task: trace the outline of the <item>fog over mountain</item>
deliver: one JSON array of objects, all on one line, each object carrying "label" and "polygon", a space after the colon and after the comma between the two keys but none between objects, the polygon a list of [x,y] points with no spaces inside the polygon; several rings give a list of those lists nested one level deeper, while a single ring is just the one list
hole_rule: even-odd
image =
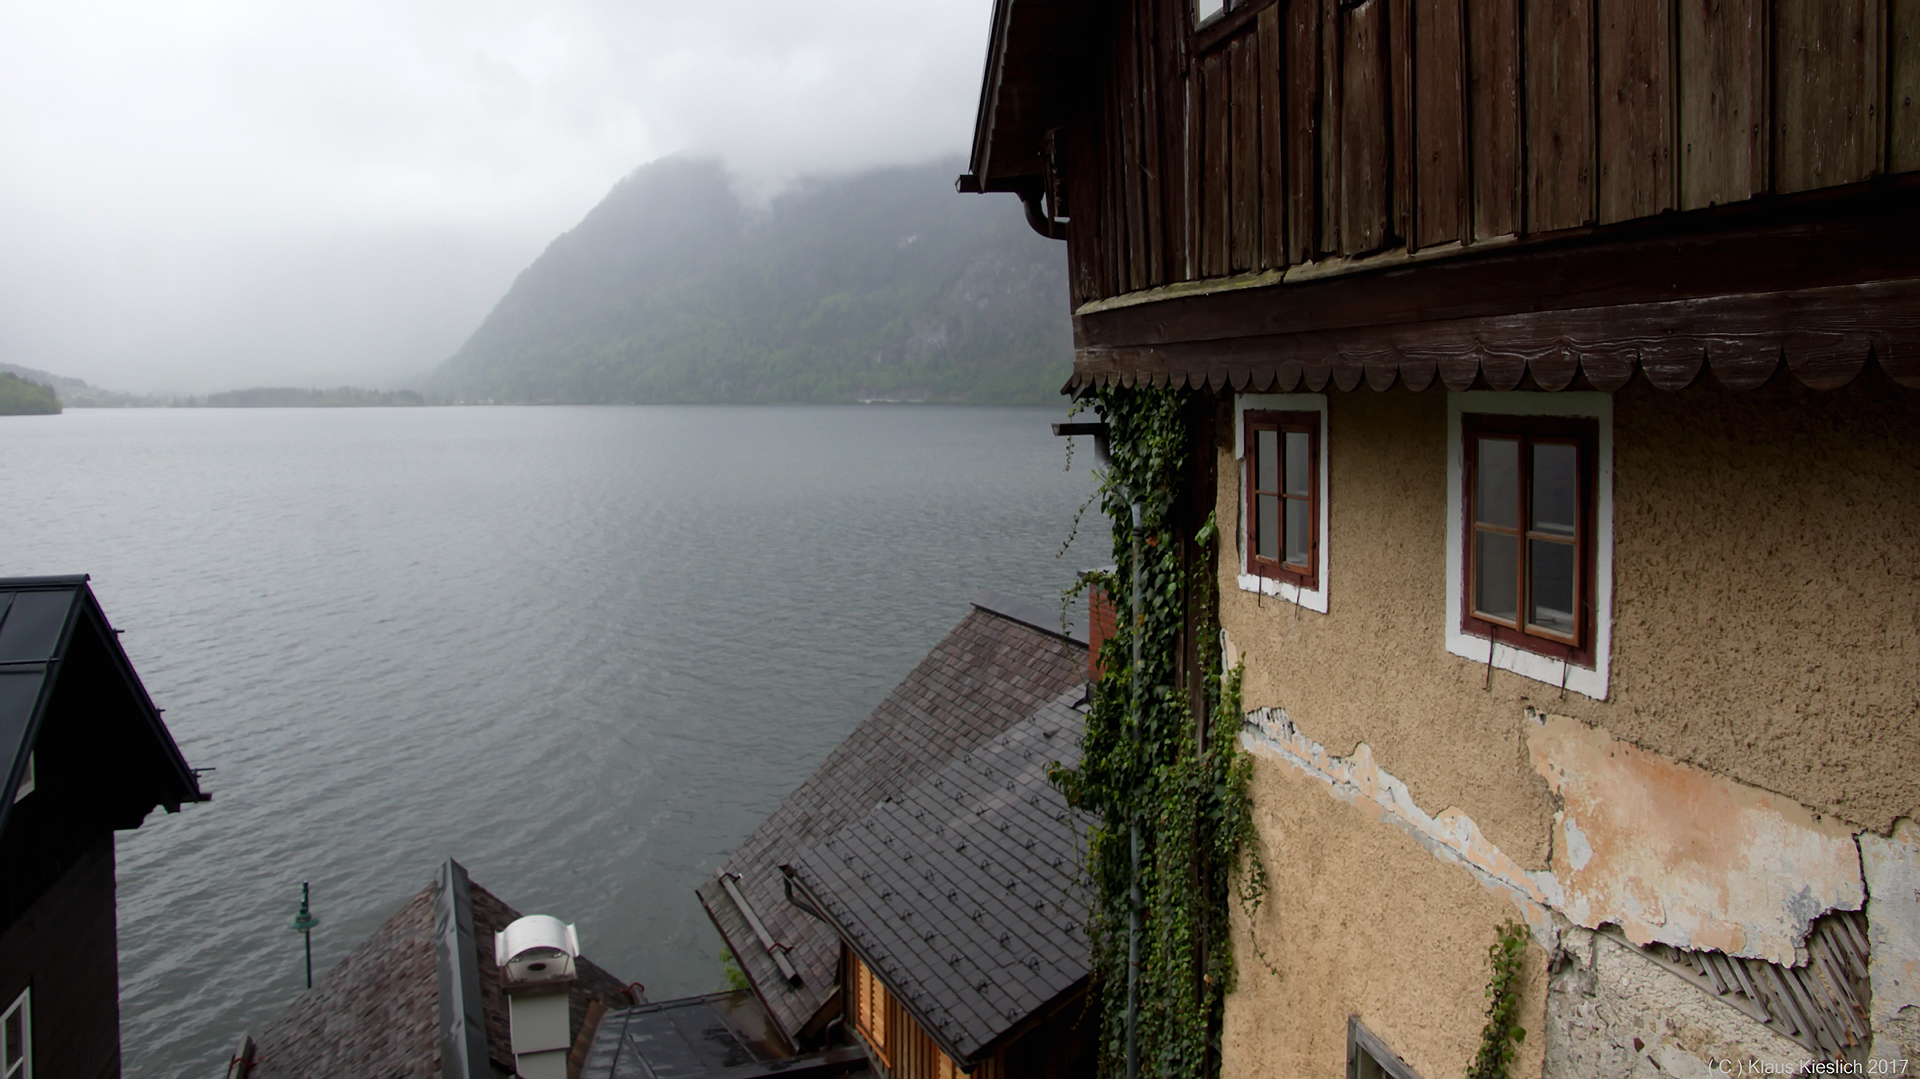
[{"label": "fog over mountain", "polygon": [[428,392],[468,400],[604,403],[839,402],[868,399],[1017,403],[1054,401],[1072,363],[1063,244],[1036,236],[1013,198],[955,194],[958,159],[798,184],[762,209],[744,203],[718,161],[675,156],[638,169],[522,273],[465,345],[427,380]]}]

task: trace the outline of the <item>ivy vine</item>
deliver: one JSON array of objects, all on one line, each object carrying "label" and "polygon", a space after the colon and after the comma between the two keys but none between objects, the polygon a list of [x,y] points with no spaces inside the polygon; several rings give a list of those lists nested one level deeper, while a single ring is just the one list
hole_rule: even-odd
[{"label": "ivy vine", "polygon": [[1487,1018],[1478,1055],[1467,1073],[1467,1079],[1506,1079],[1520,1043],[1524,1040],[1526,1032],[1519,1024],[1519,985],[1528,933],[1524,925],[1510,920],[1501,927],[1498,939],[1488,950],[1492,974],[1485,992],[1488,998]]},{"label": "ivy vine", "polygon": [[[1103,677],[1093,688],[1079,768],[1054,770],[1053,779],[1071,803],[1097,817],[1087,848],[1093,896],[1088,925],[1095,993],[1101,1007],[1101,1075],[1124,1076],[1134,829],[1139,831],[1140,918],[1137,1044],[1142,1076],[1203,1079],[1219,1074],[1222,1005],[1235,977],[1227,905],[1236,897],[1251,911],[1264,895],[1265,873],[1251,853],[1254,830],[1247,793],[1252,761],[1238,745],[1240,671],[1220,671],[1214,567],[1217,533],[1211,516],[1192,538],[1201,554],[1189,574],[1183,571],[1175,529],[1177,497],[1190,479],[1189,391],[1112,387],[1095,391],[1091,403],[1107,424],[1110,463],[1098,496],[1112,526],[1115,571],[1096,578],[1119,612],[1117,631],[1101,648]],[[1210,735],[1202,745],[1186,689],[1176,684],[1176,653],[1189,606],[1198,613]],[[1140,622],[1131,624],[1134,502],[1142,507]],[[1135,634],[1140,638],[1141,667],[1129,678]]]}]

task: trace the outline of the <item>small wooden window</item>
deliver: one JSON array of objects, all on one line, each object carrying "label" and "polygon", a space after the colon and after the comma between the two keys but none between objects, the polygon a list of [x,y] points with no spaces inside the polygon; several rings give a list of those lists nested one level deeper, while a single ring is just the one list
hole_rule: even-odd
[{"label": "small wooden window", "polygon": [[31,988],[21,993],[0,1016],[0,1079],[33,1079],[32,1054]]},{"label": "small wooden window", "polygon": [[1527,650],[1590,664],[1593,633],[1593,556],[1596,424],[1588,418],[1467,415],[1462,417],[1465,520],[1463,630]]},{"label": "small wooden window", "polygon": [[1320,476],[1320,412],[1247,411],[1245,415],[1244,451],[1246,472],[1244,518],[1247,523],[1247,571],[1259,576],[1287,581],[1305,589],[1316,589],[1319,557],[1321,505]]}]

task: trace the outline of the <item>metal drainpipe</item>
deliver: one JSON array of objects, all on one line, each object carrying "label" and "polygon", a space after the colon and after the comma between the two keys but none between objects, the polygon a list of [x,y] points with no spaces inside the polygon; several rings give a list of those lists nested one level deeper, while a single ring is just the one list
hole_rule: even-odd
[{"label": "metal drainpipe", "polygon": [[[1140,830],[1137,813],[1130,823],[1131,879],[1129,893],[1128,992],[1125,1034],[1126,1070],[1128,1079],[1137,1079],[1139,1068],[1137,1037],[1140,917],[1142,898],[1140,887]],[[1143,504],[1135,500],[1131,505],[1132,524],[1131,577],[1131,631],[1132,668],[1130,674],[1130,686],[1134,715],[1135,738],[1139,737],[1141,726],[1140,676],[1142,664],[1142,640],[1141,590],[1142,586],[1141,545],[1143,530]]]}]

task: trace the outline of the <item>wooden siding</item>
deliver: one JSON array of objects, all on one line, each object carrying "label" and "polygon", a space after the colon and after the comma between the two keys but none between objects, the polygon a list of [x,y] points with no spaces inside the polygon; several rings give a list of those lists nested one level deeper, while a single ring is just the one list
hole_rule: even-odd
[{"label": "wooden siding", "polygon": [[27,987],[32,986],[33,1064],[35,1076],[113,1079],[120,1074],[114,859],[111,833],[100,834],[56,880],[0,933],[0,1007],[12,1002]]},{"label": "wooden siding", "polygon": [[1585,228],[1841,185],[1920,168],[1920,0],[1440,0],[1247,0],[1208,27],[1191,29],[1190,0],[1133,0],[1115,10],[1096,89],[1065,134],[1073,302],[1078,304],[1200,279],[1276,272],[1307,262]]},{"label": "wooden siding", "polygon": [[858,957],[848,955],[847,1014],[870,1054],[893,1079],[1005,1079],[1000,1053],[978,1063],[971,1072],[964,1072],[942,1051]]}]

